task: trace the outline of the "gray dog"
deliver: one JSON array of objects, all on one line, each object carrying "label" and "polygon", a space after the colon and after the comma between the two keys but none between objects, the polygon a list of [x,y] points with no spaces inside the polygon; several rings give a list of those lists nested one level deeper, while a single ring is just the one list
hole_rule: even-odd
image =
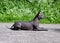
[{"label": "gray dog", "polygon": [[19,21],[14,23],[12,27],[9,29],[16,30],[28,30],[41,31],[47,31],[47,29],[41,28],[39,26],[39,20],[44,18],[44,15],[41,15],[39,11],[32,21],[28,22],[23,22]]}]

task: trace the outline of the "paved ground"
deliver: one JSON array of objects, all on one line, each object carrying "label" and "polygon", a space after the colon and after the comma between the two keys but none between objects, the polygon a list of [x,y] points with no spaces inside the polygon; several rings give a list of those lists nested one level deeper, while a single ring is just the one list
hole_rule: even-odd
[{"label": "paved ground", "polygon": [[60,24],[40,24],[40,27],[43,27],[49,29],[48,31],[14,31],[7,28],[9,27],[14,23],[0,23],[0,43],[60,43]]}]

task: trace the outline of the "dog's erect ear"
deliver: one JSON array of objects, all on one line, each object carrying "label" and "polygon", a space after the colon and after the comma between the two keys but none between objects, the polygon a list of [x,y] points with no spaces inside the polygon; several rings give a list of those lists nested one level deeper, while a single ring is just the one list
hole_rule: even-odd
[{"label": "dog's erect ear", "polygon": [[40,11],[39,11],[36,16],[37,17],[40,13]]},{"label": "dog's erect ear", "polygon": [[40,10],[36,15],[33,20],[35,20],[35,18],[39,16],[40,12]]},{"label": "dog's erect ear", "polygon": [[37,14],[38,16],[40,14],[40,10]]}]

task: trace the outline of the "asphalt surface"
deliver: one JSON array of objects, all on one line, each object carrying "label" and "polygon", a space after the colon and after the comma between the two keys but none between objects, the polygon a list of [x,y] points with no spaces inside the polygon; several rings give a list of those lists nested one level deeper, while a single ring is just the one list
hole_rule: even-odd
[{"label": "asphalt surface", "polygon": [[41,27],[48,29],[48,31],[22,31],[24,30],[18,31],[14,31],[9,29],[7,29],[11,27],[13,23],[0,23],[0,43],[60,43],[60,24],[40,24],[40,28]]}]

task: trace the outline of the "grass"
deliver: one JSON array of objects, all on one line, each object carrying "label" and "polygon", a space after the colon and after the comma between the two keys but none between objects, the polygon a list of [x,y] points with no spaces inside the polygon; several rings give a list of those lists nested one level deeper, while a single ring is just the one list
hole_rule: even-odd
[{"label": "grass", "polygon": [[41,20],[40,23],[55,23],[53,24],[58,23],[60,23],[60,0],[0,0],[0,22],[9,22],[22,21],[28,21],[32,20],[39,10],[43,15],[45,15],[46,18]]}]

